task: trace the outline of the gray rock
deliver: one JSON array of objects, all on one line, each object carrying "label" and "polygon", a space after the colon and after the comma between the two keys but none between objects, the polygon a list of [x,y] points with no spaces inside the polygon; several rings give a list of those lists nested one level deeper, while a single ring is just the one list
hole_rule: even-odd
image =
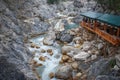
[{"label": "gray rock", "polygon": [[78,52],[78,54],[73,56],[74,59],[79,60],[85,60],[91,55],[88,53],[83,51],[79,51],[81,52]]},{"label": "gray rock", "polygon": [[80,0],[74,0],[73,6],[74,4],[74,6],[79,8],[84,6],[84,4],[82,4]]},{"label": "gray rock", "polygon": [[25,76],[25,74],[18,69],[17,69],[15,64],[11,63],[8,61],[7,62],[7,58],[4,56],[0,56],[0,62],[1,60],[0,65],[0,80],[36,80],[38,79],[29,78]]},{"label": "gray rock", "polygon": [[72,41],[73,40],[73,36],[69,34],[65,31],[61,31],[63,32],[56,33],[56,39],[61,41],[64,42],[68,42],[68,43]]},{"label": "gray rock", "polygon": [[61,36],[60,40],[64,42],[68,42],[68,43],[72,41],[73,40],[73,36],[69,34],[65,34]]},{"label": "gray rock", "polygon": [[101,43],[99,44],[98,45],[98,49],[102,49],[104,45]]},{"label": "gray rock", "polygon": [[89,70],[88,75],[88,79],[90,80],[97,77],[99,75],[104,75],[109,73],[111,69],[111,64],[113,64],[114,59],[102,59],[92,64]]},{"label": "gray rock", "polygon": [[101,75],[102,76],[98,76],[95,80],[120,80],[120,77],[115,77],[111,76]]},{"label": "gray rock", "polygon": [[118,65],[120,68],[120,54],[119,54],[115,56],[116,60],[117,67]]},{"label": "gray rock", "polygon": [[65,79],[65,80],[70,78],[71,76],[72,78],[72,67],[68,65],[64,66],[62,66],[58,68],[57,72],[55,74],[56,78],[61,79]]}]

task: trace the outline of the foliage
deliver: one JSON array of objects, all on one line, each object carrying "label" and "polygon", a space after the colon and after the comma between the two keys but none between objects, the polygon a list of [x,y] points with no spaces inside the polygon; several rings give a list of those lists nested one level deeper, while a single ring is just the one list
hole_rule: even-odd
[{"label": "foliage", "polygon": [[47,3],[50,4],[58,4],[60,0],[47,0]]},{"label": "foliage", "polygon": [[94,0],[96,1],[104,8],[105,7],[110,10],[116,10],[114,11],[119,10],[120,10],[120,0]]},{"label": "foliage", "polygon": [[114,59],[109,62],[109,63],[112,68],[116,65],[116,60]]}]

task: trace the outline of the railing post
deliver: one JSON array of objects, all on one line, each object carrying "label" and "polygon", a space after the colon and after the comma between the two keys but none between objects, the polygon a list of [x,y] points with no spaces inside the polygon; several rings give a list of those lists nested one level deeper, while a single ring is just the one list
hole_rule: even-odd
[{"label": "railing post", "polygon": [[120,35],[120,28],[118,28],[117,31],[117,37],[119,37]]},{"label": "railing post", "polygon": [[106,23],[105,25],[104,23],[104,31],[106,31],[107,27]]}]

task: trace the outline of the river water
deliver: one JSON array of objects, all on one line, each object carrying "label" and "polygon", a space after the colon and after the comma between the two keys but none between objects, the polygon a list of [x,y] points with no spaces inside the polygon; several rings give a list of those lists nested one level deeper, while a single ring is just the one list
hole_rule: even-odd
[{"label": "river water", "polygon": [[[36,67],[36,70],[39,75],[40,75],[42,80],[56,80],[56,78],[54,78],[50,79],[49,74],[51,73],[55,73],[57,69],[58,66],[60,65],[59,62],[61,59],[62,54],[61,53],[61,46],[55,42],[54,42],[52,46],[44,45],[43,42],[44,38],[46,38],[46,36],[51,37],[46,34],[45,34],[31,39],[28,41],[31,42],[31,43],[28,47],[29,50],[33,53],[34,53],[34,58],[32,59],[38,63],[36,64],[42,64],[42,66]],[[69,23],[71,18],[72,20],[72,17],[68,17],[64,15],[58,14],[59,17],[61,17],[61,19],[59,19],[54,28],[55,31],[62,31],[66,29],[64,28],[63,24],[61,24],[63,19],[66,19]],[[31,47],[31,44],[33,44],[38,46],[41,48],[35,48]],[[46,51],[51,50],[53,54],[54,55],[51,55]],[[44,61],[40,60],[40,57],[44,57],[45,59]],[[44,53],[40,52],[44,50]],[[51,18],[50,21],[52,22]],[[74,25],[73,23],[70,24]]]},{"label": "river water", "polygon": [[[55,43],[54,44],[53,46],[48,46],[43,44],[43,41],[46,35],[41,35],[43,36],[39,36],[35,38],[30,39],[30,43],[31,41],[33,45],[34,44],[40,47],[39,49],[35,48],[31,48],[29,45],[29,50],[35,54],[33,59],[35,62],[36,60],[38,64],[42,64],[42,66],[36,68],[36,70],[38,73],[42,78],[42,80],[50,80],[49,76],[50,73],[52,73],[50,72],[55,73],[56,69],[59,64],[59,62],[61,58],[61,46],[60,48],[59,44]],[[51,51],[52,49],[53,55],[51,55],[46,51],[50,49]],[[45,57],[45,61],[42,61],[38,59],[42,56],[43,57]],[[41,53],[41,50],[45,50],[45,52],[43,53]],[[57,80],[54,78],[52,79],[51,80]]]}]

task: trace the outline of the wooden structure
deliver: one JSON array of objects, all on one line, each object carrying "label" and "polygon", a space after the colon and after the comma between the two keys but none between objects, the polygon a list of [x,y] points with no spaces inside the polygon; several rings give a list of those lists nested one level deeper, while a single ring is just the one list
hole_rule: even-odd
[{"label": "wooden structure", "polygon": [[108,14],[104,14],[92,12],[88,12],[80,14],[85,17],[83,19],[80,23],[82,27],[84,27],[89,30],[97,34],[106,40],[114,45],[120,45],[120,16],[112,15]]}]

